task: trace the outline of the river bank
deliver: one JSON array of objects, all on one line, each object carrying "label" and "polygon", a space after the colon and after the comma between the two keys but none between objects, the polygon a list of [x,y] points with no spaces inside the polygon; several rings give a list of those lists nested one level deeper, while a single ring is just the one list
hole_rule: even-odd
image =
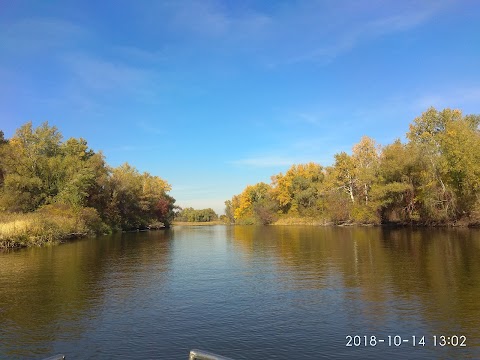
[{"label": "river bank", "polygon": [[79,238],[87,236],[90,232],[83,229],[73,228],[64,225],[63,221],[58,221],[52,220],[46,221],[42,219],[28,219],[30,220],[14,221],[0,224],[0,249],[17,248],[55,244],[63,242],[67,240]]},{"label": "river bank", "polygon": [[[37,246],[53,245],[65,242],[71,240],[94,235],[101,233],[98,224],[93,224],[85,220],[85,214],[82,216],[69,213],[55,214],[50,213],[47,217],[44,211],[26,214],[0,214],[0,249],[19,248]],[[443,227],[478,228],[480,224],[470,224],[466,221],[461,222],[438,224],[402,223],[368,224],[349,222],[338,224],[333,222],[320,219],[310,218],[290,217],[288,218],[282,218],[271,224],[271,226],[297,226],[336,227],[363,227],[367,226],[390,227],[424,227],[439,228]],[[220,220],[208,222],[186,222],[176,221],[171,224],[173,226],[202,226],[233,225],[235,224],[227,224]],[[109,232],[106,228],[103,233]],[[156,229],[155,227],[148,230]]]},{"label": "river bank", "polygon": [[[0,213],[0,249],[18,248],[59,244],[69,240],[110,232],[112,231],[97,221],[92,221],[92,216],[86,217],[85,211],[78,213],[74,213],[66,211],[52,213],[52,211],[45,210],[26,214],[16,213]],[[223,221],[218,220],[209,222],[173,222],[172,226],[205,226],[226,225]],[[151,226],[146,230],[155,230],[165,228],[162,226]]]},{"label": "river bank", "polygon": [[272,223],[271,225],[276,226],[301,225],[316,226],[338,226],[342,227],[347,226],[368,226],[391,227],[404,227],[408,226],[413,227],[430,227],[434,228],[449,227],[465,227],[476,228],[480,227],[480,223],[479,222],[464,220],[466,219],[441,223],[441,222],[434,223],[432,222],[428,223],[424,222],[393,222],[373,224],[374,223],[364,223],[351,221],[347,222],[336,223],[325,219],[293,217],[283,217]]},{"label": "river bank", "polygon": [[91,235],[110,233],[112,229],[103,223],[96,210],[92,208],[76,207],[60,204],[47,205],[33,212],[27,213],[18,213],[0,212],[0,248],[16,248],[47,245],[60,243],[69,240],[84,237]]}]

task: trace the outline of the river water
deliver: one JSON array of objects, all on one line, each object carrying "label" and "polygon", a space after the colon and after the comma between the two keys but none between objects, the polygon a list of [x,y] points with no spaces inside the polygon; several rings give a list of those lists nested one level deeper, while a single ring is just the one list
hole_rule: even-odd
[{"label": "river water", "polygon": [[41,359],[61,352],[69,359],[187,359],[190,348],[203,349],[236,359],[454,359],[465,358],[480,359],[480,231],[471,229],[405,229],[316,227],[192,226],[160,231],[121,234],[77,241],[52,247],[25,249],[0,254],[0,359]]}]

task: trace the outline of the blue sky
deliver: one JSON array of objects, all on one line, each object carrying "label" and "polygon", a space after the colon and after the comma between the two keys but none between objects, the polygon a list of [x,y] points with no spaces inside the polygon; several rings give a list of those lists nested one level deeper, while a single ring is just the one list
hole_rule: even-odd
[{"label": "blue sky", "polygon": [[332,164],[334,153],[350,149],[365,134],[384,145],[404,136],[410,122],[430,106],[460,108],[466,113],[480,113],[480,1],[332,1],[121,1],[0,1],[0,128],[10,138],[18,127],[28,121],[38,125],[45,121],[58,127],[65,137],[84,137],[95,151],[102,150],[109,164],[116,166],[126,161],[139,169],[166,179],[173,187],[172,194],[180,206],[207,207],[223,212],[223,202],[250,184],[270,181],[270,176],[287,170],[291,164],[313,161],[326,165]]}]

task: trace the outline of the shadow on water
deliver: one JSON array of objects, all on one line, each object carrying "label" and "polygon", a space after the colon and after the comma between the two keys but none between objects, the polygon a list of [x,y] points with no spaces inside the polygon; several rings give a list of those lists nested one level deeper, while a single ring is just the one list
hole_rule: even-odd
[{"label": "shadow on water", "polygon": [[[250,261],[274,264],[276,274],[288,273],[288,277],[277,276],[276,280],[285,282],[298,289],[319,289],[315,297],[330,300],[329,305],[332,313],[338,312],[337,318],[345,329],[359,329],[359,324],[363,324],[361,331],[394,332],[402,331],[406,334],[416,333],[425,335],[446,334],[468,334],[469,346],[479,348],[480,340],[480,231],[473,229],[395,229],[375,227],[321,228],[296,226],[280,227],[246,227],[236,226],[232,230],[235,243]],[[338,290],[337,296],[329,298],[325,296],[325,290]]]},{"label": "shadow on water", "polygon": [[[224,226],[198,227],[192,226],[154,232],[120,234],[101,238],[78,241],[54,247],[26,249],[0,255],[0,358],[42,358],[55,353],[65,353],[71,358],[151,358],[184,359],[192,348],[205,349],[238,359],[275,358],[279,359],[342,358],[402,359],[407,358],[480,358],[480,231],[469,229],[401,229],[369,227],[257,226]],[[345,348],[346,335],[374,335],[385,338],[397,334],[404,336],[427,336],[427,345],[423,348],[367,347]],[[466,335],[468,348],[442,348],[431,345],[433,335]]]},{"label": "shadow on water", "polygon": [[[36,354],[41,358],[58,351],[52,344],[67,339],[80,339],[91,324],[88,320],[97,317],[106,307],[107,292],[111,292],[117,286],[121,296],[127,296],[132,283],[139,281],[146,281],[153,276],[161,279],[162,272],[168,271],[171,236],[168,230],[154,232],[119,234],[91,239],[85,239],[51,247],[23,249],[8,253],[0,254],[0,357],[15,358],[30,358]],[[141,271],[152,266],[157,270],[154,274],[146,274]]]}]

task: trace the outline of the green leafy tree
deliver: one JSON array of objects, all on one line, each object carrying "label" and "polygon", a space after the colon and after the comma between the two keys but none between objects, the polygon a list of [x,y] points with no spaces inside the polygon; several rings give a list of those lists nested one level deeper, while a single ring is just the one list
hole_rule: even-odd
[{"label": "green leafy tree", "polygon": [[60,162],[58,156],[60,152],[61,135],[55,127],[50,127],[47,122],[34,130],[31,121],[18,129],[15,134],[10,140],[5,150],[3,163],[4,169],[4,178],[2,200],[3,207],[8,210],[26,212],[35,210],[40,206],[52,202],[58,191],[58,186]]},{"label": "green leafy tree", "polygon": [[316,215],[337,223],[352,221],[365,223],[394,222],[412,222],[426,224],[449,223],[460,220],[473,224],[480,224],[480,115],[463,116],[460,110],[445,109],[441,111],[431,108],[414,120],[407,135],[408,143],[403,144],[398,140],[380,149],[373,139],[365,136],[353,147],[351,156],[345,152],[335,154],[335,164],[324,169],[318,164],[294,165],[285,173],[273,176],[271,188],[262,183],[247,187],[241,194],[233,196],[226,204],[226,212],[235,218],[236,223],[258,223],[260,213],[273,214],[275,210],[285,216],[298,217]]},{"label": "green leafy tree", "polygon": [[172,188],[165,180],[147,173],[140,174],[137,170],[128,164],[112,169],[107,166],[102,152],[96,153],[88,147],[86,140],[71,138],[63,142],[61,133],[46,122],[35,129],[30,122],[18,128],[11,140],[6,141],[0,131],[0,210],[12,212],[36,212],[40,220],[44,217],[55,219],[55,227],[51,221],[46,227],[52,226],[51,232],[57,234],[104,232],[108,224],[113,229],[135,229],[165,224],[167,227],[172,220],[175,200],[168,193]]},{"label": "green leafy tree", "polygon": [[96,155],[92,150],[88,148],[87,143],[84,139],[79,139],[71,138],[61,144],[60,151],[61,156],[57,157],[58,164],[57,169],[58,180],[57,181],[58,192],[55,198],[55,202],[65,203],[70,205],[79,207],[87,205],[90,194],[95,185],[98,174],[96,170],[95,161],[89,161]]},{"label": "green leafy tree", "polygon": [[364,135],[358,144],[354,145],[352,153],[352,158],[354,165],[357,190],[359,194],[359,197],[365,205],[368,205],[371,187],[375,183],[378,176],[379,157],[378,152],[378,147],[373,139],[372,139]]},{"label": "green leafy tree", "polygon": [[234,209],[233,200],[226,200],[225,203],[225,215],[228,221],[228,223],[233,224],[235,221],[234,213]]},{"label": "green leafy tree", "polygon": [[218,220],[218,216],[213,209],[210,208],[197,210],[191,207],[183,209],[177,213],[176,218],[178,221],[193,222],[208,222]]},{"label": "green leafy tree", "polygon": [[378,181],[372,190],[379,202],[382,221],[410,222],[419,220],[419,211],[417,199],[417,190],[420,184],[420,176],[422,161],[418,147],[412,144],[404,145],[399,140],[383,148],[380,157]]},{"label": "green leafy tree", "polygon": [[456,208],[457,216],[462,216],[469,213],[478,199],[478,195],[480,192],[480,135],[475,122],[472,123],[470,119],[466,118],[446,124],[447,125],[441,141],[442,153],[446,166],[445,172],[447,185],[452,189],[456,199]]},{"label": "green leafy tree", "polygon": [[6,153],[5,152],[6,146],[8,143],[4,136],[4,132],[0,130],[0,187],[3,185],[5,172],[4,165]]},{"label": "green leafy tree", "polygon": [[354,160],[351,156],[344,152],[334,155],[335,160],[335,164],[330,172],[330,176],[334,179],[335,183],[337,189],[342,189],[348,196],[352,204],[355,204],[356,191],[358,184],[356,165]]},{"label": "green leafy tree", "polygon": [[478,154],[480,150],[478,138],[478,116],[471,116],[463,117],[460,110],[445,109],[441,111],[431,108],[414,120],[407,135],[411,143],[419,147],[421,155],[425,162],[421,177],[421,184],[419,188],[419,199],[422,205],[422,217],[431,221],[446,221],[455,219],[464,214],[468,214],[469,210],[476,201],[478,190]]},{"label": "green leafy tree", "polygon": [[172,221],[173,213],[174,199],[165,193],[170,190],[170,185],[161,178],[145,173],[141,174],[133,167],[126,163],[113,169],[110,178],[110,189],[111,193],[110,202],[107,210],[109,222],[115,227],[119,227],[122,229],[135,229],[148,227],[151,222],[158,221],[164,222],[166,226]]}]

